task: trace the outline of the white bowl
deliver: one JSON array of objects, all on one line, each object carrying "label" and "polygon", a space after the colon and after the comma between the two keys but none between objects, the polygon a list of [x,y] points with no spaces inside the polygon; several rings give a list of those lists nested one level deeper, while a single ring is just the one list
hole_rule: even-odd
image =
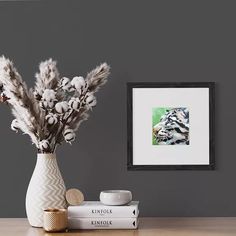
[{"label": "white bowl", "polygon": [[124,205],[129,203],[132,199],[132,193],[130,191],[126,190],[105,190],[107,191],[102,191],[100,194],[100,201],[105,205]]}]

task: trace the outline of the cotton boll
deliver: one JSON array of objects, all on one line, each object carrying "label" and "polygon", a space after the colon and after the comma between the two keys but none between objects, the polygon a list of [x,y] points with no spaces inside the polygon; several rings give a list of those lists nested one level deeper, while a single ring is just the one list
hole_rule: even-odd
[{"label": "cotton boll", "polygon": [[40,101],[39,105],[40,105],[41,108],[45,110],[48,109],[52,109],[54,106],[55,102],[53,101]]},{"label": "cotton boll", "polygon": [[80,105],[80,99],[78,98],[73,97],[69,100],[68,105],[74,110],[79,111]]},{"label": "cotton boll", "polygon": [[62,89],[69,92],[73,91],[74,89],[71,84],[71,82],[69,78],[65,77],[63,77],[60,82]]},{"label": "cotton boll", "polygon": [[14,119],[11,124],[11,129],[16,132],[20,131],[19,130],[19,124],[17,120],[18,119]]},{"label": "cotton boll", "polygon": [[96,98],[93,94],[94,93],[88,93],[85,99],[85,101],[86,105],[90,108],[94,107],[97,103]]},{"label": "cotton boll", "polygon": [[55,105],[55,108],[56,112],[60,113],[61,114],[66,113],[68,111],[69,107],[67,102],[65,101],[61,102],[60,102]]},{"label": "cotton boll", "polygon": [[54,90],[50,89],[45,89],[42,96],[42,99],[49,102],[51,101],[55,101],[56,99],[56,92]]},{"label": "cotton boll", "polygon": [[71,129],[66,129],[63,135],[64,135],[65,141],[68,143],[72,143],[70,142],[74,141],[76,136],[73,130]]},{"label": "cotton boll", "polygon": [[39,143],[39,149],[44,152],[49,152],[50,150],[50,144],[48,140],[41,140]]},{"label": "cotton boll", "polygon": [[42,98],[40,102],[40,107],[44,109],[51,109],[54,107],[56,100],[57,102],[56,96],[56,92],[53,90],[49,89],[45,89],[43,93]]},{"label": "cotton boll", "polygon": [[81,94],[85,88],[86,87],[86,83],[83,77],[81,76],[77,76],[73,78],[71,82],[71,85]]},{"label": "cotton boll", "polygon": [[51,110],[54,106],[55,102],[53,101],[46,101],[48,102],[44,102],[46,106],[46,108],[51,108]]},{"label": "cotton boll", "polygon": [[45,117],[45,118],[48,124],[50,125],[54,125],[58,123],[58,118],[56,114],[50,113]]}]

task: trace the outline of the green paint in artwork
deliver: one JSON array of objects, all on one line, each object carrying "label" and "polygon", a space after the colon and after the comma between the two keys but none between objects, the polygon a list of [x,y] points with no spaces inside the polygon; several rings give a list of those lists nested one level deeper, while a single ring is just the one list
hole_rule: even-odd
[{"label": "green paint in artwork", "polygon": [[[169,108],[152,108],[152,127],[153,127],[160,122],[160,119],[162,115],[164,115]],[[155,139],[154,135],[152,135],[152,144],[154,145],[158,145],[158,144]]]}]

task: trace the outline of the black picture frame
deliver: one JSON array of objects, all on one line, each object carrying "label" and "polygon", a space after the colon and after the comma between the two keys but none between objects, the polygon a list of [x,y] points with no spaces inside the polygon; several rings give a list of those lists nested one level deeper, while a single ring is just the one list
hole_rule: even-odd
[{"label": "black picture frame", "polygon": [[[127,169],[130,170],[215,170],[215,149],[214,151],[215,139],[214,135],[215,133],[214,127],[215,121],[214,122],[215,105],[215,82],[128,82],[127,85]],[[133,88],[209,88],[209,165],[134,165],[133,162]]]}]

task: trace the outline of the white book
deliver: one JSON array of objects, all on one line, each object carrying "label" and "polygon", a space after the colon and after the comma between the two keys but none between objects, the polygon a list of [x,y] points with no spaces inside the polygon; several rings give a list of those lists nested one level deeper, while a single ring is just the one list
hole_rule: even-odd
[{"label": "white book", "polygon": [[134,218],[138,217],[139,212],[138,207],[139,202],[137,201],[133,201],[126,205],[120,206],[109,206],[105,205],[98,201],[84,201],[81,205],[77,206],[69,206],[68,209],[68,217],[72,218],[75,217],[81,218],[86,217],[90,218],[92,217],[97,218],[101,217],[106,218],[112,217],[113,218],[119,217],[124,218],[134,217]]},{"label": "white book", "polygon": [[136,218],[68,218],[68,228],[71,229],[136,229],[138,226],[138,219]]}]

